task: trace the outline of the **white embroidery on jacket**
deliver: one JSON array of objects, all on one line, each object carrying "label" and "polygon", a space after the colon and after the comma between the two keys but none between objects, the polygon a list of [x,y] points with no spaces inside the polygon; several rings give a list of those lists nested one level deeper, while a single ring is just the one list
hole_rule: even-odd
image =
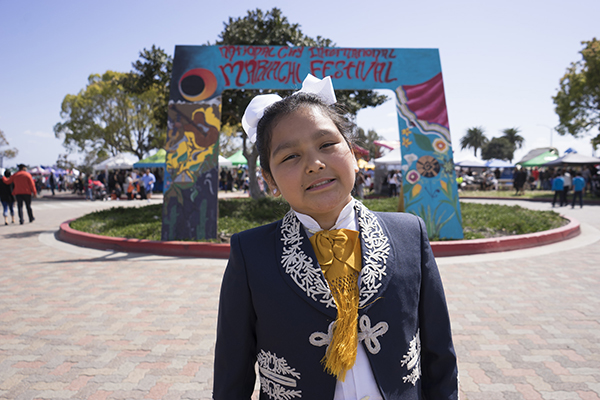
[{"label": "white embroidery on jacket", "polygon": [[284,270],[307,295],[314,300],[325,304],[326,306],[335,308],[335,304],[331,293],[324,280],[320,268],[315,268],[311,257],[307,256],[301,249],[303,238],[301,234],[301,224],[293,212],[291,211],[284,216],[282,223],[282,236],[283,246],[282,265]]},{"label": "white embroidery on jacket", "polygon": [[[388,331],[389,327],[388,323],[384,321],[379,322],[373,327],[371,327],[371,321],[367,315],[362,315],[359,320],[358,342],[364,341],[367,349],[371,354],[377,354],[381,350],[381,346],[378,337],[383,335]],[[309,337],[309,342],[316,347],[322,347],[330,344],[333,334],[333,330],[335,325],[335,321],[329,325],[327,333],[317,332],[312,333]]]},{"label": "white embroidery on jacket", "polygon": [[[289,275],[299,288],[307,294],[310,298],[323,304],[327,307],[336,308],[334,300],[320,269],[310,256],[306,255],[302,249],[303,237],[301,233],[302,224],[291,210],[283,217],[281,229],[283,246],[282,263],[285,273]],[[355,200],[355,207],[362,240],[364,244],[365,251],[363,255],[363,266],[360,279],[360,296],[359,307],[365,307],[382,285],[381,281],[386,274],[386,265],[390,250],[389,240],[385,235],[382,228],[374,214],[359,202]]]},{"label": "white embroidery on jacket", "polygon": [[421,374],[421,353],[420,330],[418,330],[416,334],[410,342],[409,345],[409,349],[407,354],[403,356],[401,363],[401,367],[406,365],[407,369],[410,373],[402,378],[404,383],[410,382],[414,387]]},{"label": "white embroidery on jacket", "polygon": [[379,336],[382,336],[388,331],[389,327],[388,323],[384,321],[379,322],[375,326],[371,327],[371,321],[367,315],[362,315],[359,320],[359,332],[358,336],[359,342],[364,341],[366,347],[371,354],[377,354],[381,349],[381,345],[378,339]]},{"label": "white embroidery on jacket", "polygon": [[356,201],[355,206],[362,239],[365,251],[362,255],[363,263],[360,280],[360,299],[359,306],[364,307],[378,291],[382,284],[381,281],[386,273],[386,265],[390,250],[389,240],[384,233],[382,228],[374,214],[369,211],[362,203]]},{"label": "white embroidery on jacket", "polygon": [[289,400],[295,398],[301,398],[301,390],[292,390],[285,387],[295,388],[298,385],[296,379],[300,379],[301,374],[295,371],[295,369],[289,367],[286,360],[261,349],[260,353],[256,356],[260,374],[259,378],[262,391],[267,394],[269,398],[276,400]]}]

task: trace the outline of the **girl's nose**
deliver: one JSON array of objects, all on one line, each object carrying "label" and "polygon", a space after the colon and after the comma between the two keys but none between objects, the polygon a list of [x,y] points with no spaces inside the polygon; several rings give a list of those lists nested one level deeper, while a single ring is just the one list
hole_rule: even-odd
[{"label": "girl's nose", "polygon": [[307,163],[306,168],[306,173],[312,173],[316,172],[325,168],[325,164],[324,163],[320,158],[315,156],[316,157],[310,157]]}]

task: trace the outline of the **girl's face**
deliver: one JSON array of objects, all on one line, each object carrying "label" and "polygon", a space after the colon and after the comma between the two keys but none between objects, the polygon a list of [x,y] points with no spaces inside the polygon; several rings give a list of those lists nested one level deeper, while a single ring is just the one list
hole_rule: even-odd
[{"label": "girl's face", "polygon": [[308,215],[315,219],[323,229],[329,229],[334,225],[341,210],[350,201],[356,173],[358,169],[355,158],[344,138],[330,118],[322,114],[318,108],[306,106],[280,119],[272,129],[270,163],[272,177],[266,176],[268,182],[272,189],[277,189],[295,211]]}]

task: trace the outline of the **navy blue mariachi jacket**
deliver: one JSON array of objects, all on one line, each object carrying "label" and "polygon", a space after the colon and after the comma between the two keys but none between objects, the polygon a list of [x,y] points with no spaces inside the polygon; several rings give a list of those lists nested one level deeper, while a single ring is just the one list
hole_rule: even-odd
[{"label": "navy blue mariachi jacket", "polygon": [[[231,240],[231,253],[221,288],[214,370],[214,400],[250,399],[255,385],[255,363],[259,374],[261,400],[334,399],[336,378],[324,372],[321,362],[331,337],[332,322],[336,319],[336,307],[305,231],[293,212],[289,212],[281,221],[234,235]],[[452,343],[449,318],[441,281],[422,220],[412,214],[371,212],[359,202],[355,202],[361,242],[363,264],[360,283],[359,344],[365,347],[376,380],[384,399],[458,399],[458,376],[455,352]]]}]

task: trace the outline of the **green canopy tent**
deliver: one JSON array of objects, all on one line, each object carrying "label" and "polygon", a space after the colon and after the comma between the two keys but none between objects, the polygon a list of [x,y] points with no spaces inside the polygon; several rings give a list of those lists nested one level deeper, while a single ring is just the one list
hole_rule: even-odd
[{"label": "green canopy tent", "polygon": [[[231,162],[233,166],[246,165],[247,165],[247,160],[244,156],[243,154],[243,150],[240,150],[228,158],[226,159]],[[257,165],[259,165],[259,160],[257,157]]]},{"label": "green canopy tent", "polygon": [[558,158],[558,155],[553,151],[547,151],[543,153],[536,156],[535,157],[523,162],[519,162],[518,164],[524,167],[531,167],[542,166],[545,164]]},{"label": "green canopy tent", "polygon": [[165,168],[166,160],[166,149],[159,149],[157,153],[153,155],[139,161],[133,164],[133,168]]}]

